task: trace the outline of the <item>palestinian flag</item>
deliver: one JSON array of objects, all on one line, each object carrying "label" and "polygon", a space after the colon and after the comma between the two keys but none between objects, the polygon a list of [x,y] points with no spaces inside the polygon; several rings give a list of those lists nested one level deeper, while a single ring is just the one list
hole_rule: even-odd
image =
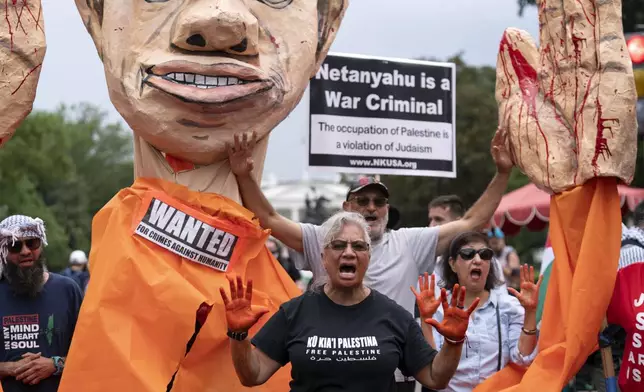
[{"label": "palestinian flag", "polygon": [[546,242],[544,251],[542,257],[540,275],[543,276],[542,283],[540,287],[539,296],[539,302],[537,310],[537,325],[540,324],[543,312],[543,308],[545,303],[546,294],[550,277],[552,270],[552,266],[554,259],[554,253],[550,241],[550,237],[549,233]]}]

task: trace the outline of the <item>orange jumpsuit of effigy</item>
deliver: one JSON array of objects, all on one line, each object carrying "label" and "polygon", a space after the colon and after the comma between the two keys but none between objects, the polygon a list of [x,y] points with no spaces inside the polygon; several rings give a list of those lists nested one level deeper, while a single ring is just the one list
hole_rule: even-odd
[{"label": "orange jumpsuit of effigy", "polygon": [[[87,391],[235,391],[244,390],[237,377],[231,360],[223,305],[218,288],[228,286],[227,276],[239,275],[254,282],[253,303],[272,310],[248,334],[253,335],[282,303],[301,292],[264,245],[269,233],[252,220],[252,214],[235,202],[220,195],[194,192],[184,187],[161,180],[140,178],[130,187],[119,192],[94,218],[90,261],[91,281],[82,308],[69,356],[75,358],[64,371],[60,387],[62,391],[82,390]],[[253,390],[261,391],[283,391],[291,377],[287,368],[282,369],[265,384]]]}]

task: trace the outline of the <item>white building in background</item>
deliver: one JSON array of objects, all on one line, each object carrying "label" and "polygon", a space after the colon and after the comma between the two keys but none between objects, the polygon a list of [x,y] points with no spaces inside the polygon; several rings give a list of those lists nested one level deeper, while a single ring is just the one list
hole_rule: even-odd
[{"label": "white building in background", "polygon": [[349,189],[347,185],[340,183],[339,178],[334,180],[330,179],[311,179],[306,176],[301,180],[287,181],[278,181],[274,175],[270,174],[264,177],[261,186],[265,196],[279,214],[296,222],[300,222],[304,218],[306,209],[305,201],[307,197],[314,203],[320,195],[329,200],[326,206],[332,213],[342,209],[342,204],[346,199],[346,195]]},{"label": "white building in background", "polygon": [[[318,197],[323,196],[328,200],[325,206],[331,213],[341,210],[347,194],[349,187],[340,182],[339,176],[335,179],[311,179],[305,174],[302,180],[278,181],[274,175],[269,174],[264,176],[261,186],[263,193],[278,213],[283,216],[296,222],[300,222],[305,217],[307,196],[313,202],[313,208]],[[309,282],[313,275],[311,271],[301,270],[301,278],[297,283],[301,290],[306,290]],[[297,264],[297,259],[304,256],[285,247],[283,249],[284,255],[289,257]]]}]

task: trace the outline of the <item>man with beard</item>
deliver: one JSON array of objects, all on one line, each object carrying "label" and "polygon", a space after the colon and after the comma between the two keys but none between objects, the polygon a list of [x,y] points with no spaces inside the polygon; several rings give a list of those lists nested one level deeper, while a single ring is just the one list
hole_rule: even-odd
[{"label": "man with beard", "polygon": [[[491,150],[497,169],[497,173],[482,196],[461,219],[437,227],[403,228],[396,230],[387,230],[389,215],[389,189],[381,182],[368,177],[352,186],[343,205],[344,211],[357,212],[364,216],[369,225],[372,244],[371,260],[365,278],[365,283],[370,287],[389,297],[414,315],[415,296],[409,288],[416,285],[420,274],[433,272],[437,254],[442,254],[456,235],[462,232],[482,229],[490,220],[506,189],[513,162],[505,147],[503,133],[499,130],[492,141]],[[323,285],[326,274],[322,261],[322,240],[324,233],[320,226],[296,223],[278,214],[266,199],[252,173],[254,166],[252,153],[255,149],[257,134],[241,136],[236,135],[234,145],[229,145],[229,158],[232,171],[236,176],[244,206],[251,210],[259,219],[261,226],[272,231],[273,236],[289,247],[305,255],[299,261],[297,268],[311,270],[313,274],[313,287]],[[400,371],[396,371],[397,391],[413,391],[415,386],[414,378],[405,379]]]},{"label": "man with beard", "polygon": [[2,331],[0,351],[0,376],[2,387],[5,392],[57,392],[81,303],[82,294],[77,284],[72,279],[46,271],[43,247],[47,245],[45,228],[42,220],[20,215],[13,215],[0,222],[0,261],[3,267],[3,278],[0,282],[0,315],[2,322]]}]

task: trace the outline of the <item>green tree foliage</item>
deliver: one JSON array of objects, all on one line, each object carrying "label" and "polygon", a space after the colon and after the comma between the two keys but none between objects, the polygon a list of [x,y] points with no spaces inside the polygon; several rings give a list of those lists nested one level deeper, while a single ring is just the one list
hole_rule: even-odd
[{"label": "green tree foliage", "polygon": [[77,107],[62,107],[54,112],[35,111],[23,122],[13,138],[0,151],[0,219],[13,214],[23,214],[44,219],[47,229],[49,245],[46,250],[49,268],[55,272],[67,265],[68,254],[75,248],[89,252],[92,217],[118,190],[131,184],[133,177],[131,135],[117,123],[112,124],[106,123],[106,114],[91,105],[81,105]]},{"label": "green tree foliage", "polygon": [[[623,27],[625,33],[637,32],[642,29],[637,27],[640,25],[644,25],[644,7],[641,0],[622,0]],[[522,16],[524,9],[528,6],[533,6],[537,4],[536,0],[518,0],[519,10],[519,15]]]}]

